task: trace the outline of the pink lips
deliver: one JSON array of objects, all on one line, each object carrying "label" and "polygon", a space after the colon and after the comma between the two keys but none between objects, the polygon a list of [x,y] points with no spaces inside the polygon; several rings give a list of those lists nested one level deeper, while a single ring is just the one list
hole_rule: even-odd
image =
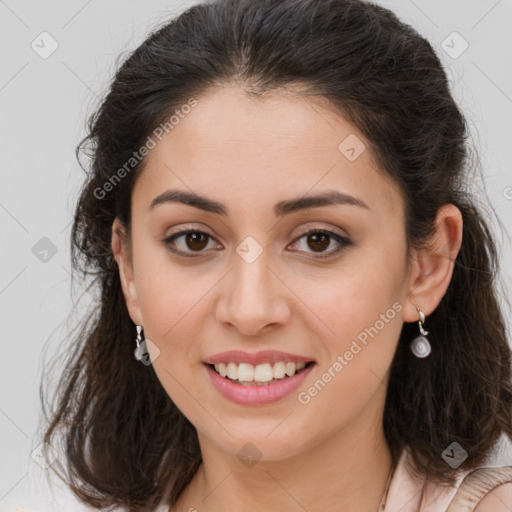
[{"label": "pink lips", "polygon": [[[276,382],[269,384],[246,386],[234,382],[227,378],[222,376],[206,364],[204,366],[214,385],[221,395],[233,402],[243,405],[256,405],[265,404],[277,401],[291,394],[304,380],[311,371],[315,365],[315,363],[305,368],[293,376],[284,378]],[[234,362],[232,358],[230,361]]]}]

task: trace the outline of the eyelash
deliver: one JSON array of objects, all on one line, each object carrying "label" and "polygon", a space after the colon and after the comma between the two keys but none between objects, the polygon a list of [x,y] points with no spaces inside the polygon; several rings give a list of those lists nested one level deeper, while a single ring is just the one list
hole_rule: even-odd
[{"label": "eyelash", "polygon": [[[313,228],[306,231],[294,240],[293,244],[295,244],[298,240],[311,234],[325,234],[339,243],[341,247],[326,254],[324,253],[311,253],[314,254],[313,258],[318,259],[323,259],[330,258],[344,250],[347,247],[353,245],[349,239],[331,231],[325,229]],[[173,249],[170,248],[170,244],[176,239],[185,235],[194,233],[195,234],[202,234],[212,239],[214,238],[209,234],[203,231],[195,229],[188,229],[176,233],[162,240],[167,249],[180,256],[191,258],[200,257],[204,251],[196,251],[195,254]]]}]

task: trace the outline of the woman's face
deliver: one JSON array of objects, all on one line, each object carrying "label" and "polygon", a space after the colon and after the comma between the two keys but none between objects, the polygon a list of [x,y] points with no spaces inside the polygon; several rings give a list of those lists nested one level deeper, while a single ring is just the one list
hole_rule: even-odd
[{"label": "woman's face", "polygon": [[[263,99],[247,98],[241,88],[226,85],[196,99],[198,103],[150,150],[132,195],[132,273],[123,284],[132,321],[143,326],[154,359],[153,367],[164,389],[198,431],[200,440],[234,456],[250,441],[262,459],[280,460],[308,449],[343,431],[363,432],[380,428],[389,369],[401,329],[411,280],[407,265],[403,202],[397,187],[378,171],[366,140],[354,126],[328,111],[325,103],[279,91]],[[234,384],[210,370],[205,361],[218,354],[233,350],[247,353],[222,357],[225,363],[247,360],[264,380],[276,362],[313,361],[290,385],[285,377],[277,384],[265,385],[270,397],[262,389]],[[153,200],[172,190],[200,196],[222,205],[222,213],[175,201]],[[307,204],[311,198],[335,192],[353,199],[321,205]],[[282,351],[290,356],[263,355],[258,361],[249,357],[262,351]],[[241,369],[244,379],[250,379],[251,367],[246,364]],[[168,239],[185,230],[196,232],[191,234]],[[311,228],[321,233],[304,235]]]}]

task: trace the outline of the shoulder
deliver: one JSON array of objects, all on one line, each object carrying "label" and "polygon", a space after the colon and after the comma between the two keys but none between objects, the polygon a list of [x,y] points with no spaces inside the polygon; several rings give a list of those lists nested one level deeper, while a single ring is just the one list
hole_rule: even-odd
[{"label": "shoulder", "polygon": [[508,482],[499,485],[485,495],[474,510],[474,512],[510,512],[512,509],[512,482]]},{"label": "shoulder", "polygon": [[512,511],[512,466],[499,466],[495,467],[480,467],[466,474],[460,484],[448,508],[449,511],[496,512],[508,512]]}]

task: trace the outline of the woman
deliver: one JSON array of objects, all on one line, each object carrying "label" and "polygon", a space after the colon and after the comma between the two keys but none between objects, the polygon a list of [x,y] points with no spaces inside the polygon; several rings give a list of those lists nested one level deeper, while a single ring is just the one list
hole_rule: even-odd
[{"label": "woman", "polygon": [[512,438],[510,352],[494,283],[496,253],[492,235],[467,190],[466,122],[450,93],[446,75],[430,44],[386,9],[360,0],[220,0],[193,7],[151,35],[121,66],[104,101],[90,123],[92,166],[77,207],[72,235],[75,267],[98,278],[102,301],[79,335],[44,440],[50,444],[62,428],[66,445],[68,483],[79,498],[95,507],[119,506],[131,510],[209,511],[214,510],[333,510],[380,511],[511,510],[512,468],[482,469],[502,433]]}]

